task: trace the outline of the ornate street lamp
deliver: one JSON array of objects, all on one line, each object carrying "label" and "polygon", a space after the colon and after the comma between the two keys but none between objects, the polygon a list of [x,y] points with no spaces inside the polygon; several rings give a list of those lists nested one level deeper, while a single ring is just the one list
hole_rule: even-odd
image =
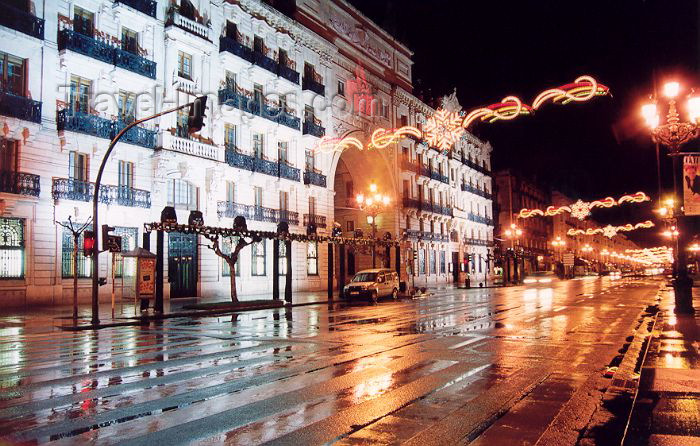
[{"label": "ornate street lamp", "polygon": [[516,243],[523,234],[523,232],[515,223],[511,223],[510,227],[504,231],[504,236],[511,241],[511,249],[513,253],[514,259],[514,282],[518,283],[517,270],[517,253],[515,249]]},{"label": "ornate street lamp", "polygon": [[[363,193],[356,196],[356,201],[360,209],[366,213],[367,223],[372,227],[372,239],[376,241],[376,234],[377,228],[376,221],[376,217],[390,205],[391,199],[388,195],[382,194],[378,192],[376,184],[372,182],[369,187],[370,192],[366,197]],[[376,251],[374,243],[372,246],[372,268],[376,267]]]},{"label": "ornate street lamp", "polygon": [[682,227],[683,219],[683,214],[681,206],[682,189],[680,185],[682,180],[680,147],[698,136],[697,122],[700,117],[700,97],[691,95],[686,102],[689,121],[681,121],[676,100],[681,90],[681,85],[676,81],[665,83],[663,90],[663,95],[668,101],[668,110],[665,123],[660,122],[656,100],[642,106],[641,112],[647,124],[651,129],[652,141],[668,147],[673,160],[673,169],[674,191],[675,201],[672,207],[672,214],[676,216],[676,224],[680,227],[671,231],[671,239],[675,230],[676,247],[675,251],[676,277],[674,281],[675,303],[675,312],[694,314],[691,295],[692,279],[688,276],[687,267],[687,256],[685,246],[685,235]]}]

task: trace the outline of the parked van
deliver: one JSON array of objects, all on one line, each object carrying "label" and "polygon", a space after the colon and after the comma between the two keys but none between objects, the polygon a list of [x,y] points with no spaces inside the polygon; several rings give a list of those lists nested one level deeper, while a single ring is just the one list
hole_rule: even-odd
[{"label": "parked van", "polygon": [[389,269],[381,268],[363,270],[356,273],[352,280],[344,289],[344,295],[348,301],[359,298],[370,298],[374,304],[379,297],[391,296],[393,299],[397,299],[399,287],[399,278],[397,273]]}]

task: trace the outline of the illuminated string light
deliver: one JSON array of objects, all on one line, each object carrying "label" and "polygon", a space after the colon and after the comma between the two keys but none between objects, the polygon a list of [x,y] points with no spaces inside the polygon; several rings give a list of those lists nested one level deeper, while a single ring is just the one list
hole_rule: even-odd
[{"label": "illuminated string light", "polygon": [[546,102],[550,100],[554,103],[568,104],[573,101],[578,102],[583,102],[592,99],[596,96],[601,96],[609,94],[609,88],[603,84],[599,84],[592,76],[584,75],[577,78],[574,83],[567,84],[559,87],[543,91],[534,99],[532,108],[536,110]]},{"label": "illuminated string light", "polygon": [[449,151],[455,143],[461,137],[465,130],[462,124],[462,116],[457,112],[450,112],[444,109],[438,109],[435,113],[426,120],[423,129],[423,137],[429,146],[438,148],[442,151]]},{"label": "illuminated string light", "polygon": [[419,139],[423,136],[420,130],[411,126],[406,126],[396,129],[388,129],[380,128],[374,131],[371,136],[370,141],[367,147],[369,150],[374,148],[379,149],[384,148],[394,143],[407,136],[412,136]]},{"label": "illuminated string light", "polygon": [[339,138],[328,136],[323,136],[319,141],[313,150],[325,153],[342,152],[347,149],[353,147],[360,151],[365,149],[363,143],[358,139],[354,137],[346,137],[341,139]]},{"label": "illuminated string light", "polygon": [[478,119],[492,123],[499,120],[511,120],[521,115],[530,115],[532,112],[532,108],[526,104],[523,104],[519,98],[514,96],[506,96],[501,102],[473,110],[467,114],[462,123],[462,128],[467,129],[474,120]]},{"label": "illuminated string light", "polygon": [[608,208],[626,203],[639,203],[649,201],[650,197],[643,192],[639,192],[629,195],[624,195],[616,200],[610,196],[603,199],[590,202],[585,202],[578,200],[571,205],[558,207],[550,206],[544,211],[537,209],[521,209],[518,215],[519,218],[528,218],[536,216],[554,216],[564,212],[569,212],[576,219],[583,220],[589,216],[592,208],[599,207]]},{"label": "illuminated string light", "polygon": [[618,226],[608,225],[602,228],[574,229],[569,229],[566,234],[570,236],[585,235],[592,235],[601,234],[606,237],[611,238],[617,235],[617,233],[622,231],[629,232],[638,229],[655,227],[654,223],[650,221],[644,221],[646,222],[641,222],[634,225],[627,223],[629,224]]}]

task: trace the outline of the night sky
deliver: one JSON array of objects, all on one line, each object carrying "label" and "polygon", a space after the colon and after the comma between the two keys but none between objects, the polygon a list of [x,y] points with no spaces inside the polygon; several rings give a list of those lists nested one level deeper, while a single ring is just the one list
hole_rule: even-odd
[{"label": "night sky", "polygon": [[[351,0],[352,4],[414,51],[414,93],[426,100],[450,93],[454,87],[465,111],[495,102],[512,93],[529,104],[541,90],[573,82],[578,75],[589,74],[611,89],[613,97],[599,97],[588,103],[543,106],[536,115],[492,124],[477,124],[469,130],[494,144],[493,169],[512,167],[543,180],[574,198],[589,200],[644,190],[655,199],[658,195],[655,150],[638,109],[649,95],[669,77],[677,78],[683,85],[700,90],[698,71],[700,55],[700,0],[609,0],[604,2],[540,1]],[[596,211],[593,216],[602,223],[625,223],[652,219],[651,204]],[[671,191],[670,161],[662,148],[662,181],[666,190]],[[654,245],[659,243],[658,230],[648,230],[641,241]],[[700,145],[697,140],[685,146],[686,150],[697,150]]]}]

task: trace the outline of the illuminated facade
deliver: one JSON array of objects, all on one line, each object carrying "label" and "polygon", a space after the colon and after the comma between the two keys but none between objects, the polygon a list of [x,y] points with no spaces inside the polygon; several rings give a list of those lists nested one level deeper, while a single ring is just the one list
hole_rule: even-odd
[{"label": "illuminated facade", "polygon": [[[0,291],[5,305],[70,303],[73,274],[79,274],[80,300],[87,301],[90,290],[90,261],[79,254],[78,271],[72,271],[72,240],[55,221],[86,221],[91,215],[92,183],[109,141],[128,121],[190,101],[197,95],[207,94],[210,102],[204,129],[194,136],[188,135],[186,113],[173,113],[129,132],[117,146],[107,165],[100,192],[100,222],[115,226],[127,250],[142,245],[143,222],[158,221],[164,205],[175,206],[179,222],[187,222],[190,210],[202,210],[206,225],[231,227],[234,215],[245,215],[250,229],[274,230],[278,222],[288,222],[293,232],[304,232],[307,224],[313,222],[321,233],[329,231],[333,216],[332,182],[327,182],[331,165],[330,156],[309,151],[325,133],[330,121],[330,109],[323,106],[336,48],[294,20],[259,1],[213,2],[206,0],[90,0],[31,2],[31,10],[20,11],[6,5],[17,18],[11,27],[0,26],[1,51],[5,89],[0,100],[3,157],[0,230],[11,235],[0,248]],[[173,234],[165,239],[166,297],[228,295],[228,267],[195,236]],[[239,294],[271,293],[272,285],[271,241],[244,249],[237,271]],[[295,290],[321,290],[327,286],[325,247],[293,244],[293,286]],[[106,252],[101,258],[99,276],[108,278],[107,286],[101,287],[101,296],[107,299],[112,287],[112,263]],[[118,297],[122,269],[118,262],[115,271]]]}]

